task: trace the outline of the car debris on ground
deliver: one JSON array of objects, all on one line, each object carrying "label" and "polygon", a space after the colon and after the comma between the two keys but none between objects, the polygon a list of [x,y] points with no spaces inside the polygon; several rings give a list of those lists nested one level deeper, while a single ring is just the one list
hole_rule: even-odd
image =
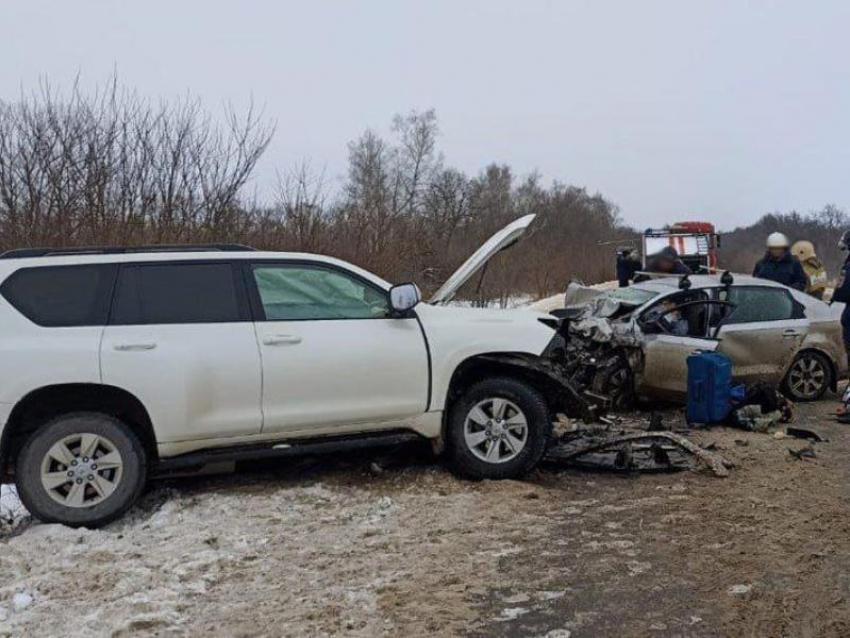
[{"label": "car debris on ground", "polygon": [[716,453],[698,445],[686,437],[687,430],[674,431],[664,428],[659,414],[654,413],[646,423],[621,419],[611,420],[606,423],[580,426],[559,435],[547,454],[548,466],[570,466],[592,469],[631,472],[665,472],[686,470],[696,466],[707,468],[718,477],[728,477],[732,463]]}]

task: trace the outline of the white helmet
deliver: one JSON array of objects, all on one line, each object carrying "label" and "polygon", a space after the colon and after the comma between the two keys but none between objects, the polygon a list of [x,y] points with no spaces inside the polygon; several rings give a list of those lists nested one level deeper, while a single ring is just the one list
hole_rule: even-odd
[{"label": "white helmet", "polygon": [[768,236],[766,245],[768,249],[777,248],[789,248],[790,243],[787,237],[783,234],[778,232],[774,232]]}]

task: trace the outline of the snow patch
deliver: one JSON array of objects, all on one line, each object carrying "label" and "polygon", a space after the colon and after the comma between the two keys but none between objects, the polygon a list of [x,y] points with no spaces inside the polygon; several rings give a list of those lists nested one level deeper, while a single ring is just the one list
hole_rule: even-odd
[{"label": "snow patch", "polygon": [[20,592],[15,594],[13,598],[13,606],[16,611],[21,611],[25,609],[30,606],[33,602],[33,596],[26,592]]},{"label": "snow patch", "polygon": [[529,613],[529,609],[522,607],[510,607],[502,610],[501,615],[495,620],[499,622],[504,622],[514,620],[523,615]]},{"label": "snow patch", "polygon": [[28,515],[27,511],[19,499],[15,488],[11,485],[0,485],[0,532],[10,531],[17,527]]}]

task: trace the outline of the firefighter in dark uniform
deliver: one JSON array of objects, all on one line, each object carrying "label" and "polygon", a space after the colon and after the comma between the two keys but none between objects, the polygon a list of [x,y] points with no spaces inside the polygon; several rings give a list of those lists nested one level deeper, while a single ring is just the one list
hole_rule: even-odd
[{"label": "firefighter in dark uniform", "polygon": [[784,234],[775,232],[768,237],[766,246],[767,250],[766,255],[754,266],[753,277],[774,281],[804,292],[809,282],[802,265],[790,252],[790,242]]},{"label": "firefighter in dark uniform", "polygon": [[630,281],[634,279],[636,273],[641,270],[641,262],[634,255],[634,249],[629,246],[620,246],[617,251],[616,272],[619,287],[627,287]]}]

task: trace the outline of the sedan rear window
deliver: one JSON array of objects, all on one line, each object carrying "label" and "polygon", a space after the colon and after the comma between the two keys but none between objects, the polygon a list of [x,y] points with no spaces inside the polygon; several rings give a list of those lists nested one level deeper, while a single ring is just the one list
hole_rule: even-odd
[{"label": "sedan rear window", "polygon": [[117,267],[113,264],[90,264],[88,265],[35,267],[18,270],[3,282],[0,292],[7,301],[26,317],[38,325],[48,327],[100,326],[106,324]]},{"label": "sedan rear window", "polygon": [[786,320],[800,317],[800,313],[789,293],[783,289],[779,288],[752,286],[733,286],[729,291],[721,290],[718,297],[723,301],[728,301],[737,305],[725,323],[732,324]]}]

